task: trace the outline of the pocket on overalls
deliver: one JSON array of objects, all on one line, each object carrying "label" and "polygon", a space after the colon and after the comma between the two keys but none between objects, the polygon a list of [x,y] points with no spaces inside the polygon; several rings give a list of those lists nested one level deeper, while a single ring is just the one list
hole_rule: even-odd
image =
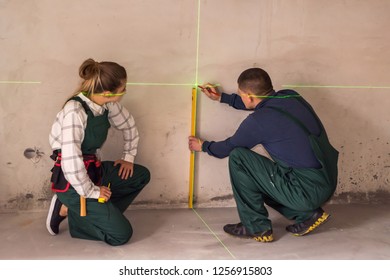
[{"label": "pocket on overalls", "polygon": [[57,161],[54,165],[54,166],[51,170],[52,173],[51,180],[52,185],[51,188],[54,192],[65,192],[69,189],[70,185],[70,183],[65,179],[61,166],[61,164]]},{"label": "pocket on overalls", "polygon": [[54,166],[51,171],[52,172],[51,177],[51,189],[56,192],[65,192],[69,189],[70,183],[65,179],[64,172],[62,172],[62,170],[61,166],[54,165]]}]

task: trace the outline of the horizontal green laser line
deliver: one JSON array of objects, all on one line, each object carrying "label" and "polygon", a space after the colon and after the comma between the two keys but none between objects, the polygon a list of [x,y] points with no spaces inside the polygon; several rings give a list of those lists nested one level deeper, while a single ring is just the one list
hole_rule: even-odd
[{"label": "horizontal green laser line", "polygon": [[351,86],[333,85],[282,85],[282,87],[287,88],[335,88],[354,89],[390,89],[390,86]]},{"label": "horizontal green laser line", "polygon": [[249,94],[246,96],[260,98],[277,99],[295,98],[299,98],[302,96],[298,95],[292,95],[276,96],[267,96],[255,95]]},{"label": "horizontal green laser line", "polygon": [[[390,86],[353,86],[331,85],[282,85],[283,88],[330,88],[353,89],[390,89]],[[132,82],[128,82],[127,85],[134,86],[193,86],[197,87],[198,83],[150,83],[138,82],[140,83]],[[0,84],[40,84],[43,82],[39,81],[0,81]]]},{"label": "horizontal green laser line", "polygon": [[0,84],[41,84],[41,82],[39,81],[0,81]]},{"label": "horizontal green laser line", "polygon": [[193,207],[192,209],[193,211],[209,230],[220,243],[231,256],[233,259],[237,259],[236,258],[227,247],[219,238],[214,232],[208,225],[204,220],[197,212]]},{"label": "horizontal green laser line", "polygon": [[194,84],[192,83],[144,83],[128,82],[127,85],[136,86],[194,86]]}]

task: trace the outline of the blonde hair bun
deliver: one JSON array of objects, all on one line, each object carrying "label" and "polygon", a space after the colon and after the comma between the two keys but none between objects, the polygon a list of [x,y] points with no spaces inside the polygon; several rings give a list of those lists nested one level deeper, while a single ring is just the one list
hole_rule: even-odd
[{"label": "blonde hair bun", "polygon": [[99,62],[96,62],[94,59],[90,58],[83,62],[79,69],[79,75],[82,79],[87,80],[89,80],[95,77],[99,74]]}]

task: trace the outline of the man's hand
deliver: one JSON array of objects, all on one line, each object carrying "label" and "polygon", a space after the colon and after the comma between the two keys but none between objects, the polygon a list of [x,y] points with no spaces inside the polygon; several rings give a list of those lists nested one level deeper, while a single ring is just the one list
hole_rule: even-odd
[{"label": "man's hand", "polygon": [[204,93],[211,99],[215,101],[220,101],[221,97],[221,95],[218,90],[214,85],[207,83],[207,84],[200,86],[198,86],[201,90]]},{"label": "man's hand", "polygon": [[189,143],[188,141],[189,148],[191,151],[195,151],[198,152],[202,151],[202,147],[203,141],[201,139],[191,136],[189,136]]}]

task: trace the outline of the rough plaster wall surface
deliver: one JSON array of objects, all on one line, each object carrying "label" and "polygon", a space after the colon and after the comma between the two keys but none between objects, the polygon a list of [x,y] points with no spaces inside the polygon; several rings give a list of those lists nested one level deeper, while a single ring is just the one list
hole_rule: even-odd
[{"label": "rough plaster wall surface", "polygon": [[[156,86],[128,85],[128,93],[122,101],[135,118],[141,137],[137,162],[148,167],[152,173],[152,181],[136,200],[136,204],[161,207],[185,206],[188,194],[189,154],[186,144],[190,128],[191,102],[191,85],[200,82],[218,82],[223,90],[229,93],[236,91],[236,79],[244,69],[255,66],[265,68],[272,77],[276,90],[298,84],[311,85],[352,86],[352,88],[335,87],[323,88],[296,88],[318,112],[335,147],[340,151],[339,180],[335,201],[375,201],[379,198],[389,198],[389,118],[388,109],[390,104],[388,71],[390,64],[390,39],[388,34],[390,2],[385,0],[366,1],[252,0],[177,0],[51,1],[46,0],[16,1],[0,1],[0,81],[41,81],[37,84],[1,83],[0,123],[1,185],[0,211],[43,209],[51,195],[49,184],[51,162],[48,134],[56,114],[64,102],[74,91],[78,82],[77,69],[85,58],[116,61],[127,67],[129,82],[143,83],[188,84]],[[196,205],[207,206],[233,205],[226,159],[219,160],[203,154],[196,154],[195,195]],[[211,140],[222,140],[231,135],[248,113],[231,109],[199,95],[197,132],[200,137]],[[103,150],[103,158],[113,160],[120,157],[121,135],[112,129]],[[46,153],[37,164],[23,157],[24,149],[35,146]],[[381,86],[384,88],[359,88],[359,86]]]}]

